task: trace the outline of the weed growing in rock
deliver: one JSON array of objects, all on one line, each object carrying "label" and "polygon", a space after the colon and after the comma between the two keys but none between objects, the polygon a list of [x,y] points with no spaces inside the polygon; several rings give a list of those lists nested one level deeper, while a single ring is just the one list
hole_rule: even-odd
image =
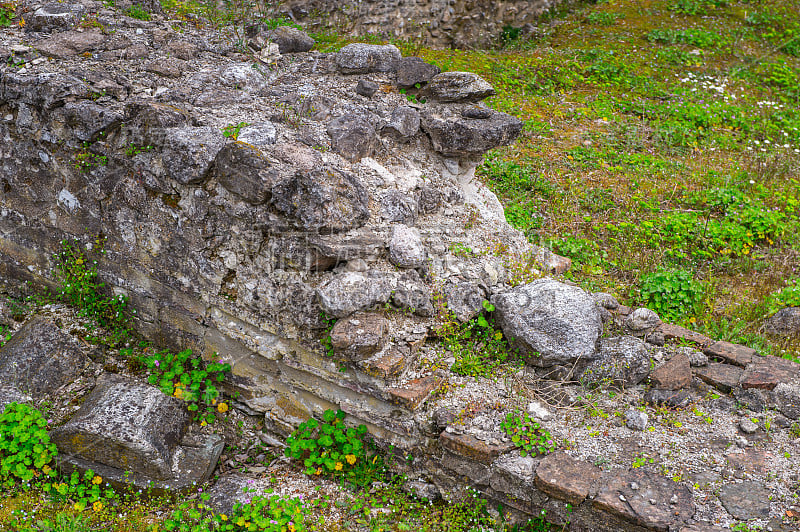
[{"label": "weed growing in rock", "polygon": [[240,122],[237,124],[232,123],[225,126],[222,130],[224,136],[233,140],[237,140],[240,130],[250,124],[246,122]]},{"label": "weed growing in rock", "polygon": [[663,319],[667,321],[676,321],[699,312],[705,290],[700,282],[694,280],[691,272],[680,270],[673,271],[659,271],[648,275],[643,278],[640,291],[641,296],[649,308],[655,311]]},{"label": "weed growing in rock", "polygon": [[77,169],[83,172],[87,172],[96,167],[105,166],[108,162],[107,156],[97,154],[90,151],[90,142],[84,141],[81,149],[75,154],[73,166]]},{"label": "weed growing in rock", "polygon": [[65,513],[59,513],[52,519],[43,519],[36,522],[36,528],[42,532],[84,532],[91,529],[91,521],[89,516],[67,514]]},{"label": "weed growing in rock", "polygon": [[450,313],[445,311],[441,312],[442,320],[435,332],[441,339],[444,346],[455,357],[455,362],[450,369],[454,373],[467,376],[475,376],[492,377],[496,369],[504,363],[517,359],[518,351],[512,348],[500,329],[495,323],[491,315],[495,308],[489,301],[483,301],[483,308],[485,313],[463,324],[458,322]]},{"label": "weed growing in rock", "polygon": [[[128,298],[122,294],[111,296],[105,295],[106,284],[99,280],[97,261],[91,258],[77,241],[61,240],[61,250],[55,255],[57,272],[61,283],[61,287],[58,297],[78,310],[81,315],[92,319],[111,333],[110,344],[117,345],[126,342],[130,337],[130,319],[126,312],[128,302]],[[102,247],[104,242],[103,238],[97,238],[95,252],[104,253]]]},{"label": "weed growing in rock", "polygon": [[12,2],[6,2],[4,3],[0,3],[0,27],[6,27],[10,26],[14,18],[16,9],[16,4]]},{"label": "weed growing in rock", "polygon": [[231,366],[221,360],[206,363],[198,356],[193,354],[190,348],[178,353],[166,351],[141,355],[140,360],[149,372],[148,382],[159,387],[163,393],[179,398],[188,403],[188,409],[196,414],[194,420],[204,425],[212,423],[216,420],[216,413],[226,413],[230,406],[222,400],[217,385],[225,380],[225,375],[231,371]]},{"label": "weed growing in rock", "polygon": [[126,15],[139,20],[146,21],[151,21],[151,13],[139,4],[134,3],[125,13]]},{"label": "weed growing in rock", "polygon": [[6,326],[2,325],[0,325],[0,347],[11,338],[11,332]]},{"label": "weed growing in rock", "polygon": [[512,443],[519,448],[522,456],[542,454],[555,450],[556,446],[551,434],[525,412],[516,410],[507,414],[505,420],[501,423],[501,427],[511,438]]},{"label": "weed growing in rock", "polygon": [[125,155],[132,158],[139,154],[148,152],[153,149],[153,145],[147,145],[139,146],[132,142],[125,148]]},{"label": "weed growing in rock", "polygon": [[19,481],[29,484],[36,476],[55,477],[55,472],[49,465],[57,454],[56,446],[50,442],[50,438],[47,431],[47,422],[40,411],[26,404],[10,403],[0,415],[0,479],[6,487],[11,487]]},{"label": "weed growing in rock", "polygon": [[287,440],[285,455],[296,460],[301,460],[307,475],[327,475],[342,478],[357,486],[364,486],[370,484],[384,473],[384,463],[380,455],[370,451],[369,446],[364,439],[367,429],[363,424],[356,427],[347,427],[344,423],[345,413],[340,411],[325,410],[322,421],[312,418],[301,424],[298,428]]}]

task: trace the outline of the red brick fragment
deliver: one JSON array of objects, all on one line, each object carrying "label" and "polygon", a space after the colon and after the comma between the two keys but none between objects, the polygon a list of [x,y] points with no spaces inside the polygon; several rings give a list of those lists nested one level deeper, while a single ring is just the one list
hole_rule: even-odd
[{"label": "red brick fragment", "polygon": [[487,465],[492,463],[498,456],[513,449],[514,445],[510,443],[501,443],[498,445],[484,442],[468,434],[461,434],[449,433],[446,431],[441,434],[439,440],[442,446],[456,454],[482,463]]},{"label": "red brick fragment", "polygon": [[432,375],[413,380],[402,387],[388,389],[389,398],[393,403],[401,405],[410,410],[414,410],[429,397],[432,392],[438,388],[442,380],[440,376]]}]

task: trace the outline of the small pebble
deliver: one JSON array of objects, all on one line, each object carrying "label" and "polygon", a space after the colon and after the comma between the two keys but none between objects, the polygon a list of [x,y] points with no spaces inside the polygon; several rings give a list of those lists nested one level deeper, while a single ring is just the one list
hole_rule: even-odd
[{"label": "small pebble", "polygon": [[627,500],[625,496],[623,495],[619,495],[619,499],[624,502]]},{"label": "small pebble", "polygon": [[631,490],[638,490],[639,488],[639,486],[637,482],[631,482],[630,486]]}]

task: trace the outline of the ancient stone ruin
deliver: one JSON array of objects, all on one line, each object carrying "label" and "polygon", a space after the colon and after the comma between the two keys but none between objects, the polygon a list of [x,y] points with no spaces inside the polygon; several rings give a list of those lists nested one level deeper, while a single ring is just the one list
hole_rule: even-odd
[{"label": "ancient stone ruin", "polygon": [[423,0],[401,1],[396,0],[342,1],[318,0],[308,1],[290,0],[277,6],[277,11],[316,29],[333,29],[353,35],[364,36],[376,35],[386,38],[397,38],[424,43],[429,46],[448,48],[484,48],[501,42],[504,31],[507,36],[522,39],[531,35],[541,16],[549,10],[565,2],[561,0],[516,0],[492,2],[483,2],[471,0]]},{"label": "ancient stone ruin", "polygon": [[[471,486],[522,515],[540,515],[577,531],[713,530],[739,519],[776,517],[792,504],[790,485],[800,457],[786,433],[800,414],[800,366],[663,323],[651,310],[625,308],[608,294],[592,294],[547,276],[565,272],[570,262],[532,245],[506,223],[502,205],[473,174],[485,151],[512,143],[522,132],[522,122],[481,103],[495,90],[482,78],[468,72],[444,72],[389,45],[350,44],[336,53],[318,53],[308,35],[293,29],[250,31],[250,55],[243,55],[217,34],[188,28],[179,34],[159,15],[149,23],[122,16],[92,0],[56,7],[30,3],[28,28],[5,32],[0,48],[6,66],[0,67],[0,276],[12,294],[23,284],[56,290],[54,256],[63,240],[76,239],[89,249],[104,241],[100,275],[131,302],[138,331],[159,345],[190,349],[231,364],[240,410],[263,417],[272,432],[285,437],[301,422],[328,409],[343,409],[351,423],[364,423],[379,444],[416,457],[409,471],[438,494]],[[107,477],[174,488],[209,479],[223,442],[193,433],[179,401],[92,362],[92,353],[49,320],[38,317],[22,326],[0,352],[0,403],[70,389],[86,397],[81,407],[51,432],[71,467],[99,469]],[[483,313],[485,300],[527,365],[512,379],[501,382],[453,376],[432,331],[445,308],[463,323]],[[553,454],[521,457],[499,426],[505,412],[521,404],[565,445]],[[729,422],[722,431],[701,425],[683,437],[665,432],[644,414],[645,404],[701,409]],[[617,391],[598,400],[619,411],[618,423],[604,432],[571,417],[597,386]],[[643,456],[662,458],[669,474],[634,465]],[[95,12],[98,26],[80,24],[74,13]],[[58,345],[56,358],[25,346]],[[769,430],[776,431],[769,448],[760,445]],[[684,348],[664,343],[681,337]]]}]

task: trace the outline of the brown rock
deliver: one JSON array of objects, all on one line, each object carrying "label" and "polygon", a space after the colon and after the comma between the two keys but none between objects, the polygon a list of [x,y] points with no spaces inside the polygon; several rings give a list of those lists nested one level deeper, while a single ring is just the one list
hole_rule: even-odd
[{"label": "brown rock", "polygon": [[435,375],[431,375],[420,378],[411,381],[402,387],[388,389],[389,399],[394,403],[403,406],[410,410],[414,410],[435,390],[439,387],[442,379]]},{"label": "brown rock", "polygon": [[757,354],[755,350],[745,346],[734,344],[724,341],[718,341],[703,349],[703,352],[710,357],[717,358],[734,365],[744,367],[752,361],[753,357]]},{"label": "brown rock", "polygon": [[689,358],[684,354],[677,354],[668,361],[651,373],[650,380],[654,387],[658,389],[671,390],[678,390],[687,386],[691,383],[692,373]]},{"label": "brown rock", "polygon": [[747,389],[754,388],[758,389],[773,390],[780,382],[789,383],[800,377],[800,364],[794,362],[790,360],[772,356],[755,357],[752,362],[746,368],[740,380],[740,387]]},{"label": "brown rock", "polygon": [[535,479],[536,486],[546,494],[574,505],[582,503],[592,490],[594,483],[600,479],[601,473],[600,469],[588,463],[573,458],[563,452],[555,452],[548,455],[541,461],[536,470]]},{"label": "brown rock", "polygon": [[361,367],[369,374],[380,377],[384,379],[388,379],[397,377],[404,371],[406,364],[406,360],[400,350],[392,349],[387,352],[376,355],[361,362]]},{"label": "brown rock", "polygon": [[695,368],[695,373],[700,379],[725,393],[730,393],[732,389],[738,385],[744,370],[733,365],[718,363],[709,363],[707,367]]},{"label": "brown rock", "polygon": [[380,314],[370,313],[359,313],[352,316],[338,320],[331,331],[330,336],[332,346],[335,352],[351,360],[363,360],[378,352],[385,345],[387,332],[390,326],[389,321]]},{"label": "brown rock", "polygon": [[659,475],[636,469],[617,474],[609,479],[594,501],[595,507],[649,530],[664,532],[678,528],[695,513],[695,505],[690,491],[685,487]]},{"label": "brown rock", "polygon": [[56,58],[65,59],[86,52],[97,50],[107,40],[107,36],[98,31],[87,31],[83,32],[71,31],[67,31],[52,35],[52,36],[37,42],[35,46],[42,54]]},{"label": "brown rock", "polygon": [[181,77],[183,73],[187,69],[186,62],[182,60],[174,58],[168,58],[150,62],[150,63],[145,66],[145,70],[163,77],[176,78]]},{"label": "brown rock", "polygon": [[500,455],[513,449],[514,445],[510,443],[503,443],[499,445],[490,444],[479,440],[468,434],[459,434],[449,433],[445,431],[440,436],[439,441],[443,447],[459,455],[488,465],[492,462]]},{"label": "brown rock", "polygon": [[666,340],[679,339],[690,341],[702,347],[707,346],[715,342],[712,339],[704,335],[676,325],[666,323],[662,323],[658,330],[663,333]]}]

